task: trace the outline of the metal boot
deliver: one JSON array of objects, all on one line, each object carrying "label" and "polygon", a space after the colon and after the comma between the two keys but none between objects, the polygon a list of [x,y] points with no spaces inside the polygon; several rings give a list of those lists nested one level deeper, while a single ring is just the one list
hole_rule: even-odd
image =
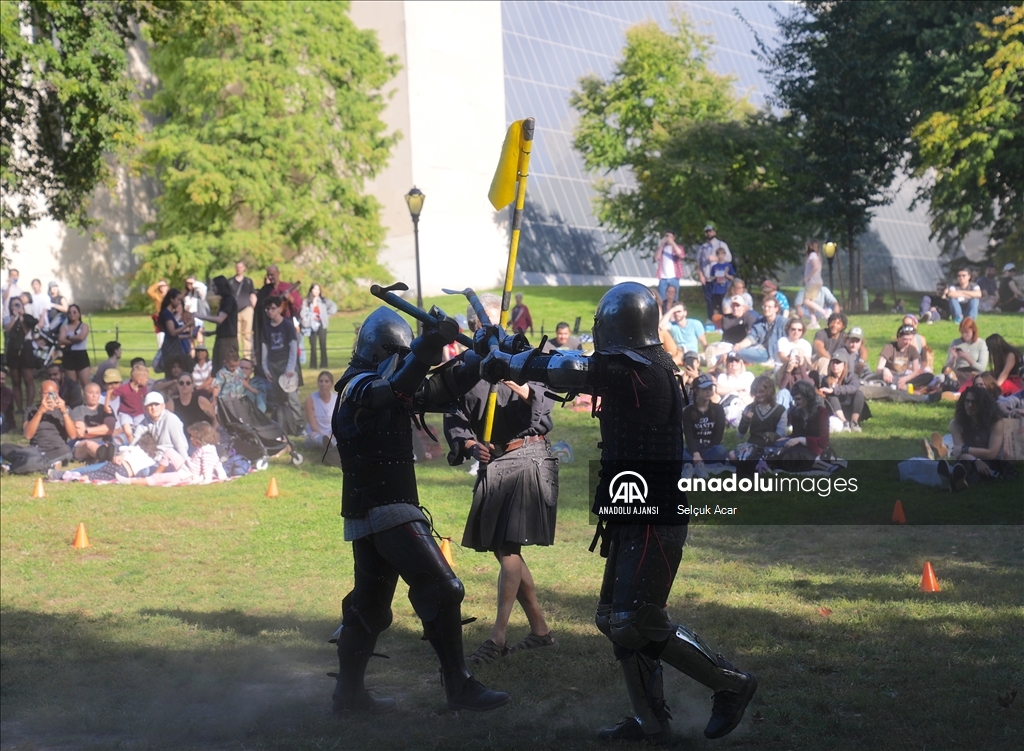
[{"label": "metal boot", "polygon": [[725,736],[739,724],[746,708],[757,688],[757,679],[752,675],[738,670],[720,654],[716,654],[699,636],[685,626],[679,625],[663,647],[660,656],[661,660],[713,690],[714,698],[712,714],[704,733],[705,737],[713,739]]},{"label": "metal boot", "polygon": [[487,711],[495,709],[509,702],[511,697],[506,693],[490,690],[474,677],[466,665],[463,649],[461,613],[457,606],[442,608],[435,619],[424,624],[426,637],[437,654],[441,665],[441,674],[449,708],[454,710]]},{"label": "metal boot", "polygon": [[603,740],[645,740],[652,743],[661,744],[667,741],[671,735],[670,716],[664,698],[662,666],[659,661],[635,652],[630,656],[620,660],[630,701],[635,716],[626,718],[615,726],[600,730],[597,736]]},{"label": "metal boot", "polygon": [[360,626],[348,627],[343,626],[338,633],[337,646],[339,661],[339,671],[335,688],[332,698],[332,709],[336,712],[353,710],[374,713],[390,712],[398,705],[394,698],[375,698],[368,693],[364,684],[365,671],[374,649],[377,639],[377,634],[370,634]]}]

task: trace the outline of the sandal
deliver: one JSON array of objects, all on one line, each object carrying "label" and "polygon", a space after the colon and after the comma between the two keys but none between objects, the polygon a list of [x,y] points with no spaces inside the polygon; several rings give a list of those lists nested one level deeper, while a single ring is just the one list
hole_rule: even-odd
[{"label": "sandal", "polygon": [[489,664],[508,655],[511,651],[507,645],[497,645],[492,640],[487,639],[467,658],[467,662],[483,665]]},{"label": "sandal", "polygon": [[537,635],[531,632],[527,637],[510,648],[509,652],[518,652],[538,648],[555,646],[557,643],[551,631],[542,636]]}]

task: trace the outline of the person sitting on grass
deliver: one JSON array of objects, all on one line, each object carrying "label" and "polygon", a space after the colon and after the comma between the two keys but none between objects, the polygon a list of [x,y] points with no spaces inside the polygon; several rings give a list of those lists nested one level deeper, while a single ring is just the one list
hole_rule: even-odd
[{"label": "person sitting on grass", "polygon": [[877,376],[884,383],[902,391],[907,391],[910,384],[917,388],[931,383],[933,375],[922,370],[920,353],[912,343],[916,334],[916,329],[912,326],[905,324],[898,329],[896,340],[886,345],[881,351],[877,367]]},{"label": "person sitting on grass", "polygon": [[122,355],[122,348],[120,343],[116,341],[108,341],[104,347],[108,357],[98,365],[91,379],[92,382],[98,384],[102,389],[105,389],[104,374],[111,368],[117,369]]},{"label": "person sitting on grass", "polygon": [[757,319],[750,328],[747,335],[740,341],[733,345],[733,351],[737,353],[745,363],[765,363],[772,364],[779,360],[778,349],[779,342],[785,337],[785,329],[786,321],[780,313],[778,299],[774,295],[764,297],[762,304],[763,316]]},{"label": "person sitting on grass", "polygon": [[712,401],[715,383],[711,376],[704,374],[696,379],[692,390],[693,402],[683,410],[682,419],[685,444],[683,459],[685,463],[692,463],[698,474],[705,472],[704,462],[719,462],[727,460],[727,452],[722,444],[726,423],[725,413],[721,406]]},{"label": "person sitting on grass", "polygon": [[48,366],[46,370],[48,378],[58,384],[58,393],[70,410],[83,405],[83,397],[82,388],[74,378],[70,376],[66,376],[66,371],[58,364],[55,363]]},{"label": "person sitting on grass", "polygon": [[332,419],[337,399],[337,394],[333,388],[335,380],[329,371],[321,371],[318,376],[317,383],[317,390],[307,397],[304,404],[304,409],[306,420],[305,432],[306,436],[306,445],[313,450],[321,451],[335,442],[332,430]]},{"label": "person sitting on grass", "polygon": [[198,422],[207,421],[216,424],[215,408],[210,399],[196,392],[196,382],[192,374],[184,373],[179,378],[177,384],[178,394],[167,404],[167,408],[179,418],[186,430]]},{"label": "person sitting on grass", "polygon": [[28,412],[23,427],[23,435],[30,442],[28,446],[9,444],[0,445],[0,457],[5,471],[17,474],[28,474],[45,472],[50,468],[59,468],[62,463],[70,460],[73,456],[67,441],[77,439],[77,430],[66,404],[59,396],[57,383],[47,379],[41,385],[39,406]]},{"label": "person sitting on grass", "polygon": [[957,391],[963,391],[972,383],[977,375],[985,371],[988,365],[989,354],[986,342],[981,339],[974,319],[968,316],[959,324],[960,336],[951,343],[946,361],[941,371],[947,382]]},{"label": "person sitting on grass", "polygon": [[722,306],[722,313],[727,315],[730,311],[733,297],[738,296],[743,298],[746,309],[753,309],[754,305],[752,296],[747,290],[744,279],[734,278],[730,284],[723,299]]},{"label": "person sitting on grass", "polygon": [[168,486],[190,484],[209,484],[215,481],[227,480],[228,476],[220,460],[217,449],[218,433],[215,427],[207,422],[201,421],[189,426],[188,433],[191,442],[196,448],[186,459],[173,449],[165,449],[154,471],[146,477],[133,477],[120,476],[115,480],[122,484],[157,486]]},{"label": "person sitting on grass", "polygon": [[138,444],[141,437],[147,434],[153,434],[157,441],[158,452],[168,448],[172,448],[184,457],[188,454],[188,446],[181,420],[174,413],[167,411],[163,397],[158,393],[152,392],[146,395],[144,403],[146,418],[135,430],[133,444]]},{"label": "person sitting on grass", "polygon": [[847,362],[848,370],[861,378],[873,374],[868,365],[868,351],[864,341],[863,330],[859,327],[853,327],[846,336],[846,340],[842,349],[837,352]]},{"label": "person sitting on grass", "polygon": [[688,313],[685,305],[678,303],[668,310],[661,319],[659,323],[659,330],[668,332],[675,346],[675,352],[672,356],[676,365],[681,365],[685,352],[700,351],[707,347],[707,343],[704,326],[697,320],[688,318]]},{"label": "person sitting on grass", "polygon": [[214,377],[213,368],[213,364],[210,359],[208,349],[203,345],[197,345],[195,349],[195,355],[192,376],[195,391],[207,397],[213,396],[213,383]]},{"label": "person sitting on grass", "polygon": [[828,316],[826,328],[820,330],[816,333],[812,342],[813,357],[812,362],[812,367],[821,377],[827,374],[832,357],[840,350],[844,348],[846,337],[845,333],[848,323],[847,315],[841,312],[833,312]]},{"label": "person sitting on grass", "polygon": [[745,300],[739,295],[730,300],[730,313],[722,317],[721,322],[722,334],[721,341],[711,344],[706,351],[706,361],[709,368],[715,367],[719,360],[729,353],[734,351],[735,345],[744,341],[759,318],[755,312],[747,308]]},{"label": "person sitting on grass", "polygon": [[829,445],[829,411],[821,402],[812,384],[808,381],[798,381],[790,388],[793,403],[788,412],[788,421],[793,430],[790,436],[781,440],[778,445],[783,449],[778,458],[783,462],[778,467],[793,470],[809,469],[811,465],[802,463],[817,459]]},{"label": "person sitting on grass", "polygon": [[811,345],[807,340],[802,338],[805,328],[803,321],[799,318],[794,317],[787,321],[785,330],[786,338],[779,341],[778,352],[782,365],[778,375],[778,384],[783,403],[789,405],[789,391],[797,381],[805,381],[810,383]]},{"label": "person sitting on grass", "polygon": [[744,363],[738,352],[730,352],[726,359],[725,372],[718,375],[716,383],[716,392],[729,424],[735,426],[739,421],[743,409],[752,402],[750,389],[754,379],[754,374],[747,370]]},{"label": "person sitting on grass", "polygon": [[79,461],[91,461],[95,459],[102,461],[112,460],[114,453],[113,438],[115,426],[115,417],[105,406],[100,404],[100,386],[90,382],[84,389],[83,404],[70,410],[76,427],[77,439],[73,445],[74,460]]},{"label": "person sitting on grass", "polygon": [[849,368],[847,363],[839,353],[831,358],[828,372],[821,384],[819,390],[831,412],[842,423],[845,430],[853,432],[861,432],[860,421],[870,418],[871,414],[863,393],[860,388],[860,380]]},{"label": "person sitting on grass", "polygon": [[[229,351],[225,358],[225,364],[217,373],[214,380],[214,390],[215,398],[241,399],[250,394],[259,396],[259,392],[251,383],[242,367],[242,362],[237,352]],[[251,373],[251,362],[246,360],[249,365]]]},{"label": "person sitting on grass", "polygon": [[1024,385],[1022,378],[1024,374],[1024,357],[1020,348],[1012,346],[1000,334],[993,334],[985,339],[991,364],[991,370],[1004,395],[1009,395],[1021,390]]},{"label": "person sitting on grass", "polygon": [[776,402],[776,388],[771,376],[762,375],[755,378],[750,388],[753,403],[744,409],[738,426],[738,432],[741,442],[729,456],[730,460],[752,459],[767,447],[776,445],[781,438],[786,435],[788,427],[788,417],[786,408]]},{"label": "person sitting on grass", "polygon": [[995,400],[989,392],[978,384],[967,388],[957,402],[954,417],[950,423],[950,432],[953,442],[953,448],[948,455],[956,462],[951,470],[943,461],[939,466],[940,474],[948,473],[952,491],[962,490],[979,479],[992,479],[1007,468],[1001,460],[1003,444],[1003,428]]},{"label": "person sitting on grass", "polygon": [[[111,383],[106,395],[108,406],[114,398],[119,398],[118,414],[125,415],[131,419],[134,425],[138,425],[145,418],[144,401],[148,393],[149,375],[148,369],[143,362],[132,365],[130,380],[115,387]],[[108,373],[117,373],[117,371],[108,371]]]},{"label": "person sitting on grass", "polygon": [[121,446],[111,460],[98,465],[70,471],[53,468],[48,473],[50,481],[69,482],[116,482],[120,477],[129,478],[146,475],[156,467],[155,457],[159,454],[155,435],[148,434],[140,437],[137,444],[129,446]]}]

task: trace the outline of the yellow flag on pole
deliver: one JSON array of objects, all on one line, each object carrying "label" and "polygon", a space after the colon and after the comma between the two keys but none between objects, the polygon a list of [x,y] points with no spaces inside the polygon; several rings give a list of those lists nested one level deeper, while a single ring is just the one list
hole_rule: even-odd
[{"label": "yellow flag on pole", "polygon": [[488,194],[489,201],[496,210],[500,210],[506,207],[515,199],[517,176],[520,160],[523,119],[512,123],[508,128],[501,151],[501,156],[493,177]]}]

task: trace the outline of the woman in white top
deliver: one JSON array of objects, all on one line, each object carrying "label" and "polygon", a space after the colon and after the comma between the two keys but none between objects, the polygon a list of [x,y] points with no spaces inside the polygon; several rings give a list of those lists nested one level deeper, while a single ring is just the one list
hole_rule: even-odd
[{"label": "woman in white top", "polygon": [[719,375],[716,384],[716,390],[720,403],[725,411],[727,421],[734,427],[738,424],[744,408],[752,402],[752,398],[750,389],[755,377],[750,371],[746,370],[744,362],[736,351],[728,354],[726,361],[726,372]]},{"label": "woman in white top", "polygon": [[320,350],[320,367],[329,367],[326,345],[326,339],[329,320],[337,311],[337,307],[335,303],[322,296],[320,284],[313,283],[310,288],[300,311],[300,334],[309,337],[310,364],[312,369],[318,368],[317,349],[318,343]]},{"label": "woman in white top", "polygon": [[804,290],[804,306],[810,321],[808,328],[812,330],[819,328],[816,316],[827,317],[828,313],[815,302],[817,300],[823,286],[823,281],[821,273],[822,265],[818,241],[813,239],[806,243],[805,265],[803,278]]},{"label": "woman in white top", "polygon": [[80,308],[76,303],[68,306],[66,323],[60,327],[58,338],[60,343],[63,348],[62,361],[66,376],[76,379],[83,388],[89,383],[91,372],[91,363],[87,349],[88,345],[89,326],[82,321],[82,313]]},{"label": "woman in white top", "polygon": [[333,375],[327,371],[321,371],[318,376],[317,383],[317,391],[311,394],[305,401],[304,408],[306,420],[306,441],[308,446],[315,449],[324,449],[329,443],[333,445],[332,421],[337,395],[333,388],[334,382]]},{"label": "woman in white top", "polygon": [[785,329],[786,337],[780,340],[778,344],[778,351],[779,357],[783,364],[779,374],[779,390],[787,389],[798,380],[810,380],[809,374],[812,352],[810,342],[802,338],[805,328],[802,319],[793,317],[787,321]]}]

